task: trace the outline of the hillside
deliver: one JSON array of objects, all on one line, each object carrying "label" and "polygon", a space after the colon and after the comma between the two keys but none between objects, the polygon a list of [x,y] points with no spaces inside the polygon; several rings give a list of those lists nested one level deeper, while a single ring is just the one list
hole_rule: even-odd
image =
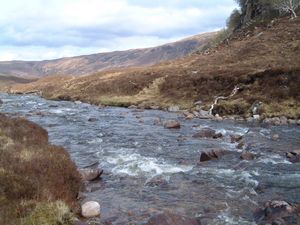
[{"label": "hillside", "polygon": [[29,83],[37,80],[33,78],[25,78],[19,77],[8,75],[4,75],[0,74],[0,91],[5,91],[11,86],[16,84],[20,84]]},{"label": "hillside", "polygon": [[169,105],[178,105],[182,108],[193,108],[196,101],[202,101],[203,109],[208,109],[215,97],[221,95],[228,96],[237,84],[240,88],[239,92],[232,98],[226,101],[221,101],[214,112],[221,115],[236,114],[245,116],[249,114],[251,105],[257,101],[261,101],[264,107],[262,114],[269,117],[285,115],[291,118],[300,118],[300,96],[299,92],[300,82],[300,18],[292,20],[285,18],[275,20],[267,24],[261,24],[238,31],[222,44],[203,53],[193,54],[182,59],[167,62],[146,68],[132,69],[123,71],[103,72],[84,77],[54,77],[42,79],[27,85],[19,85],[12,88],[12,92],[42,91],[44,97],[53,99],[80,100],[96,104],[102,104],[127,106],[134,104],[146,107],[155,106],[165,107]]},{"label": "hillside", "polygon": [[183,57],[195,51],[203,48],[216,34],[216,32],[212,32],[194,36],[172,43],[152,48],[138,49],[123,51],[118,51],[73,57],[42,61],[14,61],[0,62],[0,73],[4,74],[24,77],[29,76],[41,76],[57,74],[74,75],[84,75],[105,70],[119,68],[136,67],[149,66],[164,61]]}]

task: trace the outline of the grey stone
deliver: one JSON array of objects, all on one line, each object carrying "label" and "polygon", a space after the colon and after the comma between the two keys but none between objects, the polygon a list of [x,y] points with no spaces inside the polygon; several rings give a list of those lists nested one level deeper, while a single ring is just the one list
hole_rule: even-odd
[{"label": "grey stone", "polygon": [[101,211],[100,204],[98,202],[92,201],[91,201],[84,203],[81,207],[81,213],[83,217],[88,218],[100,216],[100,209]]}]

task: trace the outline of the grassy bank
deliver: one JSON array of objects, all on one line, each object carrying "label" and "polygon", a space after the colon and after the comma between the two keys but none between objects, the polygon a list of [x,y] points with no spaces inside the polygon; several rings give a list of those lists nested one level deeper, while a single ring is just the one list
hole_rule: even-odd
[{"label": "grassy bank", "polygon": [[47,131],[33,123],[21,118],[10,118],[6,115],[0,114],[0,224],[5,225],[63,225],[72,224],[73,215],[71,211],[76,211],[78,206],[76,200],[81,184],[80,178],[75,165],[71,160],[67,152],[62,148],[49,144]]}]

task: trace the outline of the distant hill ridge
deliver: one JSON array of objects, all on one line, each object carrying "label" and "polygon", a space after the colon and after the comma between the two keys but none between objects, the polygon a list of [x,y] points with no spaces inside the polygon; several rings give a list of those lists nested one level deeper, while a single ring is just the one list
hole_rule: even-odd
[{"label": "distant hill ridge", "polygon": [[136,67],[140,67],[153,65],[163,61],[171,60],[183,57],[190,54],[195,51],[201,49],[209,43],[215,36],[217,32],[212,32],[193,36],[173,43],[163,45],[156,47],[123,51],[118,51],[71,57],[51,60],[37,61],[10,61],[0,62],[0,74],[2,74],[23,77],[32,76],[41,77],[41,76],[62,74],[69,75],[84,75],[106,70],[121,68]]}]

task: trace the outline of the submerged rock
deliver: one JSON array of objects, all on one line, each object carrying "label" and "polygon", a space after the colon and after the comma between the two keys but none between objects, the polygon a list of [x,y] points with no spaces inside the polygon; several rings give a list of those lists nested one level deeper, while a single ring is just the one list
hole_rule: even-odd
[{"label": "submerged rock", "polygon": [[271,138],[273,141],[277,141],[279,139],[279,135],[277,134],[274,134],[274,136],[273,134]]},{"label": "submerged rock", "polygon": [[161,119],[161,118],[158,117],[154,119],[153,124],[156,125],[162,125],[163,123]]},{"label": "submerged rock", "polygon": [[100,215],[100,204],[98,202],[92,201],[91,201],[84,203],[81,207],[81,213],[83,217],[87,218],[96,217]]},{"label": "submerged rock", "polygon": [[295,163],[296,163],[300,162],[300,150],[293,150],[295,151],[288,152],[286,153],[286,157],[288,158],[290,162]]},{"label": "submerged rock", "polygon": [[246,144],[242,141],[238,143],[236,147],[238,149],[243,149],[245,145]]},{"label": "submerged rock", "polygon": [[0,98],[0,105],[4,104],[3,103],[3,102]]},{"label": "submerged rock", "polygon": [[151,178],[146,181],[145,186],[155,187],[159,186],[160,187],[164,187],[168,186],[168,181],[165,176],[161,175],[156,175],[158,176],[155,176]]},{"label": "submerged rock", "polygon": [[89,122],[93,122],[97,121],[97,118],[92,118],[94,117],[88,119]]},{"label": "submerged rock", "polygon": [[102,175],[103,171],[104,170],[98,169],[80,169],[79,171],[83,180],[88,181],[92,181],[97,179]]},{"label": "submerged rock", "polygon": [[256,157],[257,156],[253,153],[246,151],[245,151],[241,154],[240,158],[243,160],[249,160],[247,161],[254,160]]},{"label": "submerged rock", "polygon": [[194,138],[214,138],[212,139],[222,138],[223,136],[223,134],[219,132],[218,134],[215,130],[214,130],[210,128],[202,128],[201,130],[193,135]]},{"label": "submerged rock", "polygon": [[201,152],[200,158],[200,162],[203,162],[215,159],[218,159],[225,154],[225,150],[223,149],[212,149],[207,151]]},{"label": "submerged rock", "polygon": [[60,106],[56,105],[50,105],[47,107],[52,108],[58,108]]},{"label": "submerged rock", "polygon": [[180,122],[175,120],[169,120],[164,123],[164,127],[170,129],[179,129],[181,126]]},{"label": "submerged rock", "polygon": [[147,225],[198,225],[202,224],[195,218],[192,218],[176,214],[168,212],[166,212],[161,214],[153,216],[152,216],[146,224]]}]

